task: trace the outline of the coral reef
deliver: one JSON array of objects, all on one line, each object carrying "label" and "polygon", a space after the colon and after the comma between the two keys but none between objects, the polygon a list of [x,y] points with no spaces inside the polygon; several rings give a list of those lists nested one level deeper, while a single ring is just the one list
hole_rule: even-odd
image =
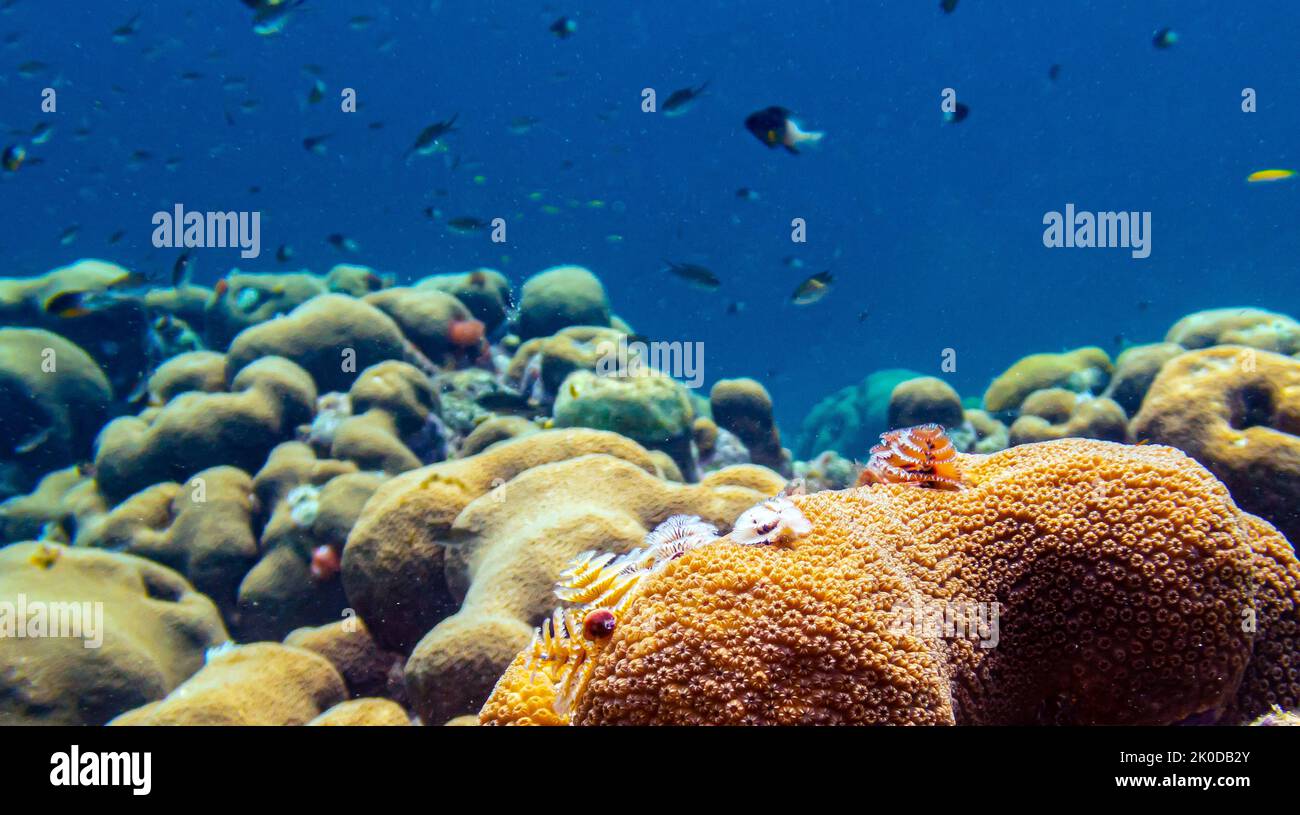
[{"label": "coral reef", "polygon": [[350,700],[338,704],[308,722],[308,726],[409,726],[411,722],[405,711],[398,704],[386,699],[367,698]]},{"label": "coral reef", "polygon": [[[128,290],[138,283],[139,276],[119,265],[101,260],[85,259],[34,277],[0,278],[0,326],[48,330],[81,349],[102,366],[111,383],[113,394],[120,399],[126,398],[145,373],[149,355],[146,329],[147,311],[144,299]],[[72,310],[55,306],[69,298],[76,299],[78,306]]]},{"label": "coral reef", "polygon": [[261,642],[228,648],[210,654],[204,667],[165,698],[126,712],[110,721],[114,725],[304,725],[346,699],[346,689],[342,679],[327,660],[309,651],[276,643]]},{"label": "coral reef", "polygon": [[[792,546],[741,547],[722,540],[690,552],[637,585],[570,715],[554,713],[555,690],[522,652],[507,670],[480,715],[486,724],[548,718],[581,723],[1060,723],[1165,724],[1209,715],[1223,721],[1247,721],[1275,704],[1292,708],[1299,698],[1296,591],[1300,589],[1300,565],[1274,529],[1238,511],[1221,484],[1191,459],[1170,448],[1067,439],[1019,447],[988,456],[959,457],[966,488],[952,493],[891,484],[793,499],[813,529]],[[995,624],[933,637],[908,614],[918,605],[968,608],[998,609]],[[1239,622],[1245,613],[1257,614],[1259,629],[1252,632]]]},{"label": "coral reef", "polygon": [[[212,602],[174,572],[162,566],[131,555],[37,543],[22,543],[0,548],[0,682],[0,725],[27,724],[74,725],[102,725],[122,710],[161,699],[202,667],[205,650],[227,640],[226,631]],[[97,647],[86,645],[99,639]]]},{"label": "coral reef", "polygon": [[459,611],[438,623],[416,646],[405,669],[413,703],[425,721],[440,722],[480,707],[497,677],[529,639],[534,622],[548,615],[553,603],[551,588],[567,562],[583,550],[599,548],[622,552],[641,544],[649,530],[672,515],[694,515],[725,529],[745,509],[780,490],[785,481],[770,471],[749,464],[712,473],[698,484],[684,485],[661,480],[638,465],[610,455],[594,454],[532,467],[464,507],[450,528],[445,549],[447,581],[463,599]]},{"label": "coral reef", "polygon": [[458,515],[473,501],[495,490],[496,496],[509,481],[532,467],[593,453],[601,453],[623,459],[654,475],[658,470],[647,452],[633,441],[613,433],[584,429],[546,431],[499,443],[474,456],[430,465],[393,477],[368,501],[349,536],[343,553],[342,578],[349,601],[378,642],[386,648],[409,651],[427,631],[456,608],[466,586],[453,590],[445,573],[445,544],[452,543],[449,532]]},{"label": "coral reef", "polygon": [[1223,345],[1237,345],[1289,355],[1300,353],[1300,323],[1289,316],[1255,308],[1222,308],[1196,312],[1180,319],[1167,333],[1165,341],[1193,350]]},{"label": "coral reef", "polygon": [[935,377],[919,377],[899,383],[892,391],[889,398],[887,421],[890,429],[909,427],[925,424],[937,424],[946,427],[957,427],[965,420],[960,396],[949,384]]},{"label": "coral reef", "polygon": [[243,330],[269,320],[277,315],[287,314],[313,298],[327,291],[325,283],[311,273],[252,274],[233,272],[225,277],[211,299],[206,305],[204,315],[205,335],[210,347],[224,349]]},{"label": "coral reef", "polygon": [[557,427],[584,427],[615,432],[649,449],[661,450],[669,454],[684,473],[693,474],[694,466],[690,449],[694,412],[685,388],[674,379],[643,368],[634,376],[603,376],[583,370],[575,371],[566,378],[554,406],[554,422]]},{"label": "coral reef", "polygon": [[773,405],[770,395],[760,383],[751,379],[718,380],[711,389],[709,401],[713,420],[718,427],[735,435],[745,446],[753,463],[765,466],[787,475],[791,473],[789,455],[782,449],[780,436],[773,414]]},{"label": "coral reef", "polygon": [[517,333],[523,340],[551,335],[568,326],[610,326],[610,309],[604,288],[599,279],[588,270],[578,266],[558,266],[540,272],[528,279],[522,287]]},{"label": "coral reef", "polygon": [[1020,406],[1020,414],[1009,430],[1009,442],[1014,445],[1074,437],[1116,441],[1126,441],[1128,434],[1128,420],[1123,409],[1111,399],[1080,394],[1060,388],[1049,388],[1032,392]]},{"label": "coral reef", "polygon": [[1129,417],[1137,413],[1148,390],[1163,366],[1173,358],[1184,352],[1183,347],[1173,343],[1155,343],[1146,345],[1133,346],[1124,350],[1115,360],[1115,372],[1108,387],[1102,395],[1116,402]]},{"label": "coral reef", "polygon": [[1140,411],[1130,424],[1133,438],[1174,446],[1190,454],[1223,481],[1241,507],[1272,522],[1290,541],[1300,540],[1300,359],[1239,346],[1220,346],[1184,353],[1166,364],[1152,385]]},{"label": "coral reef", "polygon": [[1051,388],[1062,388],[1078,393],[1099,394],[1106,388],[1113,372],[1113,366],[1106,352],[1097,347],[1087,347],[1060,354],[1034,354],[1021,359],[993,381],[984,396],[984,408],[993,414],[1015,412],[1028,395],[1035,391]]},{"label": "coral reef", "polygon": [[310,374],[289,360],[273,356],[254,359],[234,376],[228,393],[183,392],[158,410],[135,417],[119,417],[105,426],[97,441],[95,459],[98,487],[114,503],[157,482],[186,480],[196,471],[225,464],[249,471],[259,469],[268,451],[278,442],[292,438],[296,427],[311,418],[317,393]]},{"label": "coral reef", "polygon": [[107,418],[112,394],[109,381],[92,358],[78,346],[56,334],[41,329],[0,328],[0,399],[5,407],[0,413],[0,435],[8,442],[0,456],[0,499],[30,490],[45,473],[86,459],[97,432]]},{"label": "coral reef", "polygon": [[824,451],[831,450],[848,457],[864,457],[882,432],[889,430],[888,413],[890,398],[895,387],[902,382],[923,376],[916,372],[903,369],[887,369],[872,373],[857,385],[844,388],[818,402],[802,423],[799,438],[793,450],[797,459],[809,459]]},{"label": "coral reef", "polygon": [[483,322],[489,335],[494,334],[505,321],[512,299],[509,282],[500,272],[490,269],[476,269],[467,273],[434,275],[422,279],[413,284],[417,288],[428,288],[444,292],[453,296],[464,305],[475,318]]},{"label": "coral reef", "polygon": [[267,357],[280,357],[290,360],[308,372],[318,388],[324,391],[343,391],[349,388],[358,372],[381,361],[407,358],[407,343],[398,325],[378,308],[363,301],[341,294],[325,294],[307,301],[282,318],[249,327],[234,338],[227,354],[230,370],[238,371],[257,360]]}]

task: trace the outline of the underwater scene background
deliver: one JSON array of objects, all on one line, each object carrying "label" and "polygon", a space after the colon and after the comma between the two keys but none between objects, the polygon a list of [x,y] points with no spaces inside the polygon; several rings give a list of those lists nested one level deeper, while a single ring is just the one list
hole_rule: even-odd
[{"label": "underwater scene background", "polygon": [[401,1],[342,5],[313,0],[52,3],[0,0],[0,439],[0,723],[465,724],[483,723],[1230,723],[1288,721],[1300,701],[1300,569],[1289,541],[1300,535],[1300,230],[1296,230],[1300,15],[1286,2],[904,3]]}]

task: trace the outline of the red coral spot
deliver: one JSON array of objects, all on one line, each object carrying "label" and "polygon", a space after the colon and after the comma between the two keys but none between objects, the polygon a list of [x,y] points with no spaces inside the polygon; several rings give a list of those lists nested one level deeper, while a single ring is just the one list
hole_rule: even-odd
[{"label": "red coral spot", "polygon": [[481,320],[472,319],[454,319],[449,325],[449,339],[454,346],[461,348],[476,347],[483,339],[485,335],[485,325]]}]

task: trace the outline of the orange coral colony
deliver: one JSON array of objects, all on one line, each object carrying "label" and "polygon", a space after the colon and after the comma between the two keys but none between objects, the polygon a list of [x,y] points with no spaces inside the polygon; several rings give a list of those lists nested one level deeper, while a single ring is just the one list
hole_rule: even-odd
[{"label": "orange coral colony", "polygon": [[889,431],[881,435],[881,443],[870,449],[871,456],[858,481],[858,487],[875,483],[890,484],[904,484],[937,489],[956,490],[962,486],[961,475],[956,464],[956,451],[941,425],[925,424],[917,426]]}]

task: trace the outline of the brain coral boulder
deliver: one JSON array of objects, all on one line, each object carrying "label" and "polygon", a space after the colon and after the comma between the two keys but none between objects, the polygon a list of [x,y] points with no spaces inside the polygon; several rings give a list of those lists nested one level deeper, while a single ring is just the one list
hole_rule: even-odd
[{"label": "brain coral boulder", "polygon": [[1118,404],[1129,417],[1137,413],[1148,390],[1165,363],[1184,352],[1183,347],[1173,343],[1157,343],[1126,348],[1116,359],[1114,375],[1104,395]]},{"label": "brain coral boulder", "polygon": [[272,357],[257,360],[236,374],[229,393],[208,394],[194,391],[182,393],[161,409],[141,417],[123,417],[110,422],[98,437],[95,461],[98,486],[114,503],[152,484],[165,481],[184,481],[196,471],[227,464],[248,471],[257,471],[274,445],[293,436],[296,426],[310,420],[317,393],[310,377],[302,368],[282,358]]},{"label": "brain coral boulder", "polygon": [[[643,446],[667,452],[684,472],[693,472],[690,449],[694,411],[686,389],[673,378],[646,370],[636,375],[622,376],[604,376],[583,370],[575,371],[563,383],[553,411],[555,424],[560,427],[584,427],[615,432],[631,439]],[[770,432],[775,435],[775,427],[769,425]],[[779,439],[775,445],[779,455]]]},{"label": "brain coral boulder", "polygon": [[949,428],[959,427],[965,420],[961,398],[951,385],[935,377],[920,377],[899,383],[890,394],[888,409],[888,424],[890,429],[910,427],[923,424],[934,423]]},{"label": "brain coral boulder", "polygon": [[575,724],[1019,723],[1165,724],[1189,720],[1235,721],[1258,714],[1269,698],[1290,707],[1300,700],[1297,678],[1300,565],[1275,530],[1238,510],[1225,488],[1197,463],[1173,448],[1070,439],[1023,446],[986,456],[958,456],[965,487],[954,492],[884,484],[792,499],[811,529],[782,543],[745,547],[726,538],[695,549],[641,578],[622,603],[612,634],[593,652],[590,678],[569,709],[555,709],[550,657],[540,665],[528,648],[512,663],[481,713],[484,723],[568,720]]},{"label": "brain coral boulder", "polygon": [[112,721],[114,725],[304,725],[348,696],[341,676],[325,658],[307,650],[275,643],[260,642],[227,649],[213,656],[202,669],[166,698],[123,714]]},{"label": "brain coral boulder", "polygon": [[[26,542],[0,549],[0,711],[0,725],[26,724],[101,725],[124,710],[162,698],[202,666],[205,652],[228,638],[214,604],[171,570],[136,556]],[[81,624],[77,636],[62,628],[56,636],[52,625],[65,625],[74,620]],[[28,629],[18,635],[19,613]],[[34,634],[38,617],[46,635]],[[88,644],[100,639],[97,647]]]},{"label": "brain coral boulder", "polygon": [[0,405],[0,437],[6,441],[0,456],[0,498],[29,490],[43,474],[87,457],[96,433],[107,417],[112,393],[108,380],[92,358],[78,346],[56,334],[38,329],[0,329]]},{"label": "brain coral boulder", "polygon": [[1193,456],[1224,482],[1242,507],[1274,523],[1292,542],[1300,539],[1300,360],[1240,346],[1221,346],[1185,353],[1166,364],[1150,388],[1141,410],[1131,423],[1132,436],[1175,446]]},{"label": "brain coral boulder", "polygon": [[1060,388],[1051,388],[1031,393],[1021,405],[1020,414],[1009,430],[1009,443],[1014,445],[1072,437],[1098,439],[1112,441],[1126,441],[1128,432],[1127,418],[1122,408],[1112,399],[1082,395]]},{"label": "brain coral boulder", "polygon": [[469,309],[473,316],[484,323],[488,334],[492,333],[504,322],[512,300],[509,281],[501,272],[490,269],[477,269],[467,273],[434,275],[420,280],[415,284],[417,288],[430,288],[452,295]]},{"label": "brain coral boulder", "polygon": [[235,337],[228,353],[230,370],[236,371],[261,357],[278,356],[291,360],[309,372],[321,391],[346,391],[360,370],[384,360],[406,358],[409,346],[396,323],[375,306],[345,295],[329,294],[314,298],[295,309],[287,316],[248,328]]},{"label": "brain coral boulder", "polygon": [[767,390],[757,381],[750,379],[719,380],[710,391],[710,404],[712,417],[717,426],[736,435],[748,449],[752,461],[788,475],[791,471],[788,457],[783,449],[773,414],[773,405]]},{"label": "brain coral boulder", "polygon": [[1114,367],[1105,351],[1094,346],[1058,354],[1033,354],[1018,361],[991,384],[984,397],[984,408],[992,413],[1015,412],[1029,394],[1038,390],[1060,387],[1078,393],[1100,393],[1109,382]]},{"label": "brain coral boulder", "polygon": [[588,270],[577,266],[561,266],[545,270],[528,279],[522,287],[518,331],[522,339],[551,335],[566,327],[575,325],[610,326],[610,311],[604,288],[599,279]]},{"label": "brain coral boulder", "polygon": [[224,294],[209,301],[205,309],[204,322],[208,343],[214,348],[225,348],[235,336],[245,329],[281,314],[286,314],[311,299],[326,292],[326,285],[315,275],[301,272],[281,274],[252,274],[232,273],[225,278],[227,286]]},{"label": "brain coral boulder", "polygon": [[1241,345],[1288,355],[1300,353],[1300,323],[1289,316],[1255,308],[1224,308],[1198,312],[1185,316],[1172,326],[1166,337],[1166,342],[1174,343],[1193,350],[1219,345]]},{"label": "brain coral boulder", "polygon": [[[366,296],[364,302],[376,307],[393,319],[407,338],[416,345],[423,354],[434,361],[442,361],[461,348],[457,341],[465,342],[453,329],[457,323],[469,323],[475,319],[469,310],[452,295],[432,288],[396,287]],[[475,345],[480,337],[473,337]]]},{"label": "brain coral boulder", "polygon": [[[381,646],[407,652],[428,630],[457,606],[444,569],[444,545],[455,519],[468,504],[532,467],[591,453],[603,453],[627,460],[651,474],[658,471],[645,449],[618,434],[584,429],[540,432],[501,443],[471,457],[434,464],[396,476],[382,485],[365,505],[349,535],[343,552],[342,578],[348,600]],[[466,587],[461,585],[456,592],[462,595]]]},{"label": "brain coral boulder", "polygon": [[441,723],[482,706],[496,679],[519,649],[528,643],[533,626],[547,616],[555,603],[551,592],[556,579],[572,557],[586,550],[603,549],[622,552],[641,545],[648,531],[672,515],[694,515],[724,529],[746,509],[781,490],[785,480],[767,469],[745,464],[711,473],[697,485],[676,484],[657,478],[636,465],[608,455],[590,455],[532,468],[465,507],[448,534],[447,557],[451,584],[468,587],[460,610],[434,627],[418,644],[407,663],[406,676],[412,702],[426,722]]}]

